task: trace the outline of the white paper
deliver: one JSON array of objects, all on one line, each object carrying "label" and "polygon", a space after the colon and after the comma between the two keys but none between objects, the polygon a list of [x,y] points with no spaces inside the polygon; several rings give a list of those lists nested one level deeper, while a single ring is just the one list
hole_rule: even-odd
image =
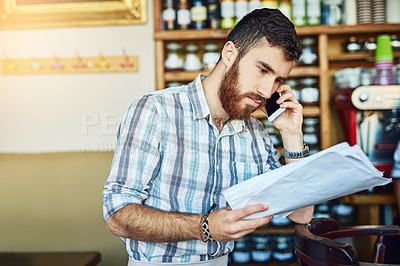
[{"label": "white paper", "polygon": [[231,187],[222,192],[230,206],[233,210],[242,208],[249,205],[260,203],[266,203],[269,207],[267,211],[259,213],[246,217],[248,219],[272,215],[285,216],[294,210],[365,190],[372,187],[385,185],[391,182],[390,178],[383,177],[383,172],[378,171],[373,165],[368,158],[357,145],[350,147],[348,143],[343,142],[306,158],[254,177]]}]

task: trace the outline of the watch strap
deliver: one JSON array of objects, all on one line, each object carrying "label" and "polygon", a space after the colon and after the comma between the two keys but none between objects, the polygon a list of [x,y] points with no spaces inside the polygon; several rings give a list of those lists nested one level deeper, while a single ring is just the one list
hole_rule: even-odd
[{"label": "watch strap", "polygon": [[303,158],[309,155],[309,146],[306,144],[304,144],[304,148],[302,150],[298,151],[288,151],[284,149],[282,149],[283,153],[283,156],[288,159],[298,159]]}]

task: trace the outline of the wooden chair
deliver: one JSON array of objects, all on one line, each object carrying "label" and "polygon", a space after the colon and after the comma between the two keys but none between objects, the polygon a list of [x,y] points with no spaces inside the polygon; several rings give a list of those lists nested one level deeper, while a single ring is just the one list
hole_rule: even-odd
[{"label": "wooden chair", "polygon": [[[327,218],[315,219],[308,224],[295,224],[295,252],[302,265],[320,266],[341,265],[379,265],[384,263],[386,245],[385,244],[385,236],[390,235],[397,235],[400,237],[400,226],[379,225],[367,226],[353,226],[341,228],[337,222],[333,219]],[[361,262],[358,252],[351,245],[335,241],[332,239],[340,238],[362,236],[376,236],[377,236],[374,246],[372,258],[372,264],[367,262]]]}]

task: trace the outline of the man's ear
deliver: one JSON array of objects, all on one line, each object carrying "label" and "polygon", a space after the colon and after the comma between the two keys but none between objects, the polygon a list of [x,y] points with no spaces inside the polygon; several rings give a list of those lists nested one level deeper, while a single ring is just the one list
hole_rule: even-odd
[{"label": "man's ear", "polygon": [[222,48],[221,59],[222,61],[227,68],[231,68],[230,67],[233,63],[238,55],[238,51],[235,45],[232,41],[229,41],[225,43],[223,49]]}]

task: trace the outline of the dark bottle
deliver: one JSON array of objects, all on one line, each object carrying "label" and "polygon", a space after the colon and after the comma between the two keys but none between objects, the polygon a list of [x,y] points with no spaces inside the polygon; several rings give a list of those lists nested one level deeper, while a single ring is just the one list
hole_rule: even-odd
[{"label": "dark bottle", "polygon": [[205,28],[207,19],[207,9],[205,5],[203,0],[193,0],[192,3],[190,11],[191,15],[191,18],[192,28],[197,29],[201,29]]},{"label": "dark bottle", "polygon": [[176,11],[174,7],[174,1],[172,0],[164,0],[164,8],[162,12],[162,19],[165,31],[166,30],[171,30],[175,29],[176,17]]},{"label": "dark bottle", "polygon": [[180,0],[178,1],[177,16],[177,24],[179,29],[188,29],[190,25],[191,21],[191,16],[189,8],[188,0]]},{"label": "dark bottle", "polygon": [[207,27],[213,29],[215,29],[219,28],[220,20],[220,7],[219,0],[206,0],[207,6]]}]

